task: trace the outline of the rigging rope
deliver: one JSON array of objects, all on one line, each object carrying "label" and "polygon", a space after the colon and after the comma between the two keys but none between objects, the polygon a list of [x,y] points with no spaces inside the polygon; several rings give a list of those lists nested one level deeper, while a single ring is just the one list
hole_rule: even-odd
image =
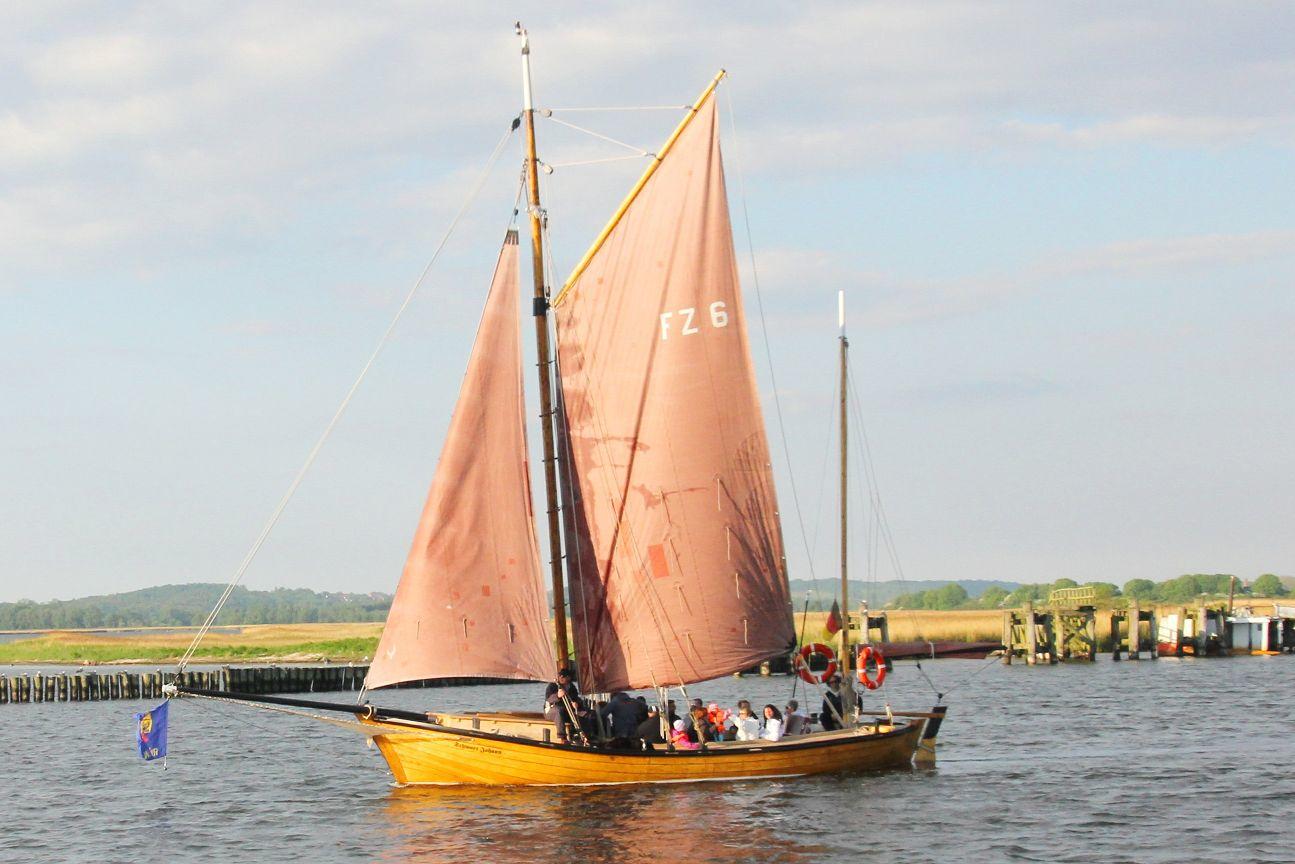
[{"label": "rigging rope", "polygon": [[209,631],[219,614],[274,528],[328,439],[379,356],[466,212],[483,188],[498,158],[518,124],[512,123],[499,140],[474,186],[447,228],[428,262],[402,302],[367,361],[354,381],[254,542],[236,570],[232,578],[177,665],[177,671],[183,671],[193,656],[199,644]]},{"label": "rigging rope", "polygon": [[550,108],[541,110],[542,115],[546,117],[555,112],[575,113],[582,112],[607,112],[653,110],[688,110],[692,106],[687,104],[680,105],[629,106],[589,107],[572,107]]},{"label": "rigging rope", "polygon": [[[855,439],[867,481],[870,500],[878,524],[880,539],[884,543],[890,563],[897,578],[905,588],[911,587],[904,574],[881,498],[875,472],[866,426],[863,420],[860,400],[851,375],[849,393],[852,412],[859,432]],[[914,615],[914,625],[920,640],[923,636]]]},{"label": "rigging rope", "polygon": [[816,576],[791,461],[789,444],[778,389],[754,249],[743,175],[732,94],[726,94],[725,102],[729,112],[730,126],[733,137],[734,167],[738,177],[739,197],[741,203],[753,283],[756,297],[767,364],[769,369],[774,403],[793,502],[812,580],[816,581]]},{"label": "rigging rope", "polygon": [[636,153],[628,155],[554,163],[545,163],[549,169],[554,169],[607,163],[647,158],[653,154],[647,153]]},{"label": "rigging rope", "polygon": [[[269,711],[314,720],[358,732],[369,737],[376,735],[405,734],[388,728],[368,726],[357,721],[342,720],[317,713],[280,706],[253,702],[230,698],[192,693],[184,693],[184,698],[195,698],[228,705]],[[271,731],[243,719],[245,723],[266,732]]]},{"label": "rigging rope", "polygon": [[560,119],[555,117],[548,116],[547,118],[553,122],[632,151],[637,155],[642,156],[650,155],[649,151],[637,146],[626,143],[589,129]]}]

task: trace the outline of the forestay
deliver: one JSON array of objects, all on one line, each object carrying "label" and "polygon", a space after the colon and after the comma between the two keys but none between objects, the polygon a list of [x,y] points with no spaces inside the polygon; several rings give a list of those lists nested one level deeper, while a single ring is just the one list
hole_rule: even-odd
[{"label": "forestay", "polygon": [[519,331],[517,233],[510,230],[500,256],[451,424],[396,595],[365,684],[369,689],[414,680],[448,677],[493,677],[541,681],[551,676],[555,663],[533,520],[525,431]]},{"label": "forestay", "polygon": [[794,638],[776,498],[744,321],[717,132],[714,97],[697,106],[698,113],[556,307],[559,357],[576,509],[570,524],[571,610],[581,684],[588,692],[695,682],[738,671],[791,647]]}]

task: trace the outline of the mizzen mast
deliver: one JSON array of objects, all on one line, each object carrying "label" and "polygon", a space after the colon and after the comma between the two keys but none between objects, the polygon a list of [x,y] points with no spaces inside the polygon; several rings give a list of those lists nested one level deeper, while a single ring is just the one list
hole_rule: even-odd
[{"label": "mizzen mast", "polygon": [[523,92],[523,122],[527,151],[525,167],[528,190],[528,211],[530,223],[534,288],[533,299],[533,316],[535,321],[543,463],[556,641],[557,661],[559,668],[567,664],[569,655],[565,608],[561,539],[553,423],[554,418],[551,377],[552,357],[548,320],[549,299],[544,274],[543,239],[543,213],[540,203],[528,32],[517,22],[516,31],[521,40]]},{"label": "mizzen mast", "polygon": [[848,522],[847,518],[848,498],[848,349],[849,345],[845,329],[845,306],[844,291],[840,290],[838,297],[839,355],[840,491],[840,548],[841,606],[842,622],[840,652],[842,720],[851,725],[857,712],[854,693],[851,646],[851,622],[848,592]]}]

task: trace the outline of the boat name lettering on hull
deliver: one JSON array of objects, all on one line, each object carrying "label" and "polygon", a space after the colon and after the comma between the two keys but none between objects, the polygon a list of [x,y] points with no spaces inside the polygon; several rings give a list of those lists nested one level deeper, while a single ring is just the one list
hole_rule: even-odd
[{"label": "boat name lettering on hull", "polygon": [[498,748],[467,739],[461,739],[453,741],[453,746],[457,749],[466,750],[478,753],[494,755],[501,755],[502,751]]}]

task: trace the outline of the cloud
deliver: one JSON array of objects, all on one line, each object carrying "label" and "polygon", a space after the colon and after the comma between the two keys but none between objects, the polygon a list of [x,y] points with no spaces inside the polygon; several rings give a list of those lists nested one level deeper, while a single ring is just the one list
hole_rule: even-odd
[{"label": "cloud", "polygon": [[1166,147],[1181,148],[1242,143],[1264,138],[1275,141],[1293,141],[1291,120],[1287,118],[1190,117],[1149,114],[1079,125],[1070,125],[1060,122],[1033,122],[1022,120],[1008,120],[1003,125],[1005,132],[1018,134],[1023,143],[1046,143],[1091,148],[1131,143],[1150,143]]},{"label": "cloud", "polygon": [[[1209,234],[1133,240],[1071,250],[1029,262],[1016,271],[945,279],[917,279],[900,274],[855,268],[839,251],[782,247],[759,251],[758,266],[766,296],[795,316],[800,297],[809,290],[821,294],[823,285],[835,285],[846,289],[852,319],[867,327],[884,329],[975,314],[1025,294],[1051,287],[1063,287],[1097,277],[1153,280],[1235,266],[1242,263],[1287,260],[1295,270],[1295,230],[1270,230],[1233,234]],[[743,278],[750,285],[749,271]]]},{"label": "cloud", "polygon": [[[172,254],[229,255],[243,244],[267,243],[328,208],[351,207],[332,229],[398,245],[414,242],[410,225],[448,218],[460,195],[453,182],[478,161],[517,106],[516,47],[509,27],[484,10],[443,10],[432,24],[423,8],[235,4],[167,10],[127,5],[98,16],[22,13],[0,37],[0,52],[18,72],[3,86],[0,119],[0,253],[9,264],[9,285],[116,264],[145,267],[160,246]],[[532,29],[540,104],[658,104],[688,100],[720,64],[733,73],[723,92],[737,113],[742,161],[752,183],[793,174],[807,184],[932,153],[1019,155],[1075,147],[1291,145],[1295,140],[1294,63],[1278,34],[1295,28],[1295,11],[1266,4],[1191,4],[1191,14],[1153,2],[1102,9],[1047,4],[948,2],[899,7],[889,4],[757,4],[745,16],[689,4],[604,8],[593,14],[524,4],[518,9]],[[590,125],[651,147],[662,137],[662,116],[597,116]],[[546,130],[551,162],[611,155]],[[575,181],[562,204],[579,214],[602,202]],[[939,285],[919,287],[935,307],[951,302]],[[418,208],[419,190],[448,190]],[[985,285],[951,292],[972,297],[996,288]],[[687,20],[691,39],[678,39],[679,20]],[[321,244],[340,242],[322,226]]]},{"label": "cloud", "polygon": [[892,394],[902,400],[932,403],[976,403],[1028,400],[1063,393],[1067,389],[1054,380],[1020,372],[1015,375],[955,380],[893,389]]},{"label": "cloud", "polygon": [[1049,281],[1091,274],[1119,275],[1167,275],[1191,268],[1207,268],[1274,258],[1295,258],[1295,230],[1266,230],[1239,234],[1209,234],[1135,240],[1115,243],[1092,249],[1069,253],[1050,263],[1035,265],[1028,281]]},{"label": "cloud", "polygon": [[41,88],[60,88],[105,91],[143,84],[157,76],[168,64],[170,53],[166,42],[152,40],[140,33],[118,33],[106,32],[89,35],[76,35],[56,41],[38,48],[26,67],[32,81]]}]

